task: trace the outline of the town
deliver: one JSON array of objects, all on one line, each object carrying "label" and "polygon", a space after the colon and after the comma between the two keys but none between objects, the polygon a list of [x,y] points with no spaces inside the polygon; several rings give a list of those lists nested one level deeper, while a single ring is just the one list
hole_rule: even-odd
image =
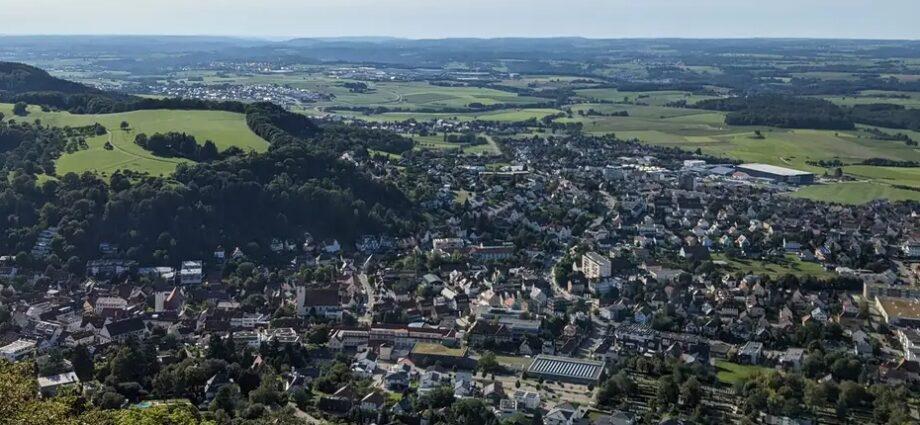
[{"label": "town", "polygon": [[[110,19],[91,30],[136,34],[159,14],[163,32],[183,13],[196,18],[176,33],[234,32],[288,34],[339,27],[335,12],[368,17],[358,34],[393,20],[404,31],[439,25],[421,37],[289,37],[31,35],[16,18],[0,41],[0,424],[314,425],[660,425],[715,424],[822,425],[920,423],[920,77],[920,43],[846,29],[845,39],[758,38],[757,26],[711,38],[557,38],[593,21],[578,0],[549,12],[533,0],[519,16],[497,1],[475,17],[497,16],[502,32],[522,19],[543,20],[549,38],[487,37],[487,30],[450,39],[452,21],[471,21],[464,11],[439,4],[402,14],[400,6],[289,4],[290,13],[259,25],[276,10],[266,5],[221,8],[163,0],[170,5],[119,7],[143,20]],[[712,15],[750,23],[752,16],[703,4],[679,8],[697,26],[724,27]],[[834,14],[859,9],[861,17],[888,5],[835,5]],[[596,2],[605,32],[619,14]],[[96,0],[80,4],[81,18],[95,23]],[[237,11],[241,25],[226,26],[218,17]],[[649,32],[658,25],[630,15],[615,27],[637,20]],[[764,27],[791,24],[757,16]]]},{"label": "town", "polygon": [[[718,421],[747,417],[787,423],[811,410],[819,420],[873,415],[861,385],[920,384],[918,281],[920,246],[916,208],[881,202],[855,207],[820,204],[777,195],[787,185],[809,183],[815,176],[770,166],[725,164],[685,152],[576,134],[562,134],[548,138],[500,140],[510,164],[497,168],[483,166],[487,158],[428,153],[391,162],[377,157],[354,162],[383,176],[400,168],[414,169],[413,184],[430,187],[430,227],[413,235],[365,234],[352,245],[305,235],[277,235],[270,248],[275,257],[263,265],[249,258],[243,246],[215,246],[209,255],[171,265],[138,263],[125,258],[117,246],[100,245],[98,257],[85,264],[86,276],[50,273],[29,266],[47,254],[57,229],[48,229],[29,254],[0,256],[4,296],[2,357],[10,361],[37,359],[41,394],[52,395],[74,384],[111,407],[148,398],[185,396],[204,409],[233,401],[241,393],[277,399],[286,395],[314,420],[424,422],[427,409],[439,409],[457,399],[478,399],[498,418],[524,422],[539,416],[544,424],[639,423],[669,410]],[[762,398],[773,382],[740,380],[774,368],[790,371],[783,379],[796,379],[806,405]],[[143,353],[154,376],[117,365]],[[161,386],[166,373],[194,373],[180,389]],[[137,385],[132,399],[111,386]]]}]

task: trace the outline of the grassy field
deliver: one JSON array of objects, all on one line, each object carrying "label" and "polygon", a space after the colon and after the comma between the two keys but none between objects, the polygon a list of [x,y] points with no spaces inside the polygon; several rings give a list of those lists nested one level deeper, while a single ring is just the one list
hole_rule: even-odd
[{"label": "grassy field", "polygon": [[862,204],[879,199],[886,199],[892,201],[920,201],[920,192],[896,188],[884,183],[868,182],[849,182],[843,183],[813,185],[802,188],[790,195],[792,196],[820,201],[847,204]]},{"label": "grassy field", "polygon": [[[12,104],[0,104],[0,110],[9,118],[31,120],[40,119],[44,125],[57,126],[85,126],[98,123],[108,128],[109,134],[87,139],[89,149],[62,155],[57,162],[57,174],[62,175],[68,172],[92,171],[107,175],[119,169],[144,172],[157,176],[166,176],[173,172],[177,164],[190,161],[184,159],[157,157],[133,143],[135,136],[140,133],[152,134],[173,131],[188,133],[195,136],[200,143],[211,139],[221,151],[235,145],[244,150],[262,152],[268,149],[268,143],[249,130],[242,114],[218,111],[153,110],[101,115],[77,115],[64,112],[42,112],[39,108],[31,107],[28,117],[11,117]],[[131,128],[127,131],[120,130],[119,126],[122,121],[128,122]],[[104,147],[108,140],[114,148],[108,151]]]},{"label": "grassy field", "polygon": [[375,107],[379,106],[406,109],[416,109],[463,108],[472,103],[491,105],[499,103],[518,104],[545,102],[546,99],[522,96],[506,91],[476,87],[447,87],[434,85],[421,81],[385,81],[365,82],[369,87],[368,91],[361,93],[352,92],[342,84],[356,81],[336,78],[319,73],[305,72],[254,74],[219,74],[215,72],[201,72],[187,75],[191,77],[201,77],[206,84],[278,84],[308,90],[333,96],[333,100],[326,100],[315,103],[316,108],[335,106]]},{"label": "grassy field", "polygon": [[802,277],[809,276],[813,276],[822,279],[828,279],[836,276],[836,273],[825,270],[821,265],[814,263],[802,261],[793,255],[788,255],[783,263],[770,263],[762,261],[745,259],[727,259],[723,254],[713,254],[713,261],[725,261],[727,264],[726,268],[732,272],[739,272],[767,276],[774,278],[787,274],[790,274]]},{"label": "grassy field", "polygon": [[855,165],[853,166],[847,166],[843,168],[844,172],[853,176],[875,180],[896,185],[900,185],[920,188],[920,168],[892,167],[869,166],[861,165]]},{"label": "grassy field", "polygon": [[[906,107],[915,108],[920,108],[920,93],[908,92],[898,92],[886,91],[869,90],[860,92],[857,96],[838,96],[822,97],[828,100],[839,105],[846,106],[851,106],[861,104],[865,104],[884,103],[901,105]],[[893,95],[898,97],[891,97]]]},{"label": "grassy field", "polygon": [[503,122],[507,122],[522,121],[530,119],[540,119],[546,116],[559,113],[557,109],[541,108],[524,108],[520,109],[511,109],[483,112],[451,113],[427,113],[405,112],[397,112],[369,115],[354,114],[347,111],[341,111],[337,113],[339,115],[357,118],[368,121],[383,122],[406,121],[404,120],[414,119],[418,121],[426,121],[440,119],[448,119],[466,122],[476,120]]},{"label": "grassy field", "polygon": [[483,145],[463,146],[459,144],[445,142],[442,134],[423,136],[415,135],[405,135],[414,139],[416,143],[415,149],[455,149],[460,148],[463,153],[472,155],[479,154],[497,154],[500,152],[497,145],[491,137],[484,135],[489,143]]},{"label": "grassy field", "polygon": [[[839,160],[845,164],[855,164],[869,158],[920,161],[920,149],[895,141],[883,141],[872,138],[862,129],[847,131],[812,130],[730,126],[724,125],[724,113],[717,112],[665,107],[610,104],[580,104],[573,107],[576,115],[558,121],[565,122],[581,122],[587,132],[597,134],[614,133],[621,139],[636,139],[643,142],[692,150],[700,149],[702,153],[733,158],[748,162],[756,162],[788,167],[823,174],[828,170],[808,163],[823,160]],[[846,166],[843,171],[857,178],[870,181],[874,184],[837,186],[831,185],[802,189],[795,195],[817,200],[850,203],[864,203],[876,199],[905,200],[920,200],[920,193],[894,188],[889,185],[903,185],[920,187],[920,170],[906,168],[858,166]],[[576,112],[590,108],[606,113],[626,110],[629,117],[579,116]],[[755,138],[755,130],[760,130],[764,138]],[[882,129],[893,134],[898,130]]]},{"label": "grassy field", "polygon": [[773,369],[752,365],[742,365],[725,361],[716,361],[716,367],[718,371],[716,377],[721,382],[732,385],[736,383],[741,382],[757,373],[767,373]]},{"label": "grassy field", "polygon": [[585,89],[577,90],[576,94],[586,98],[602,100],[602,101],[643,103],[652,106],[662,106],[669,103],[683,100],[690,104],[692,104],[703,100],[715,98],[714,96],[695,95],[689,92],[679,91],[665,91],[643,92],[620,91],[616,89],[608,88],[600,88],[598,89]]}]

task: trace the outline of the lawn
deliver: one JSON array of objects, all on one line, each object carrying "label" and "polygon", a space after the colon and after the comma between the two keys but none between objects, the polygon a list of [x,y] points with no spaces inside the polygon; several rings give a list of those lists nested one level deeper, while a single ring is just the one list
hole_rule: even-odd
[{"label": "lawn", "polygon": [[758,373],[769,373],[772,369],[764,367],[752,365],[742,365],[725,361],[716,361],[716,367],[718,371],[716,377],[721,382],[732,385],[745,380]]},{"label": "lawn", "polygon": [[820,264],[803,261],[793,255],[787,255],[785,259],[782,263],[774,263],[757,260],[743,259],[728,259],[722,254],[713,254],[713,261],[725,261],[727,264],[726,268],[732,272],[739,272],[747,274],[751,274],[767,276],[774,278],[787,274],[795,275],[800,277],[811,276],[821,279],[827,279],[835,277],[836,273],[825,270]]},{"label": "lawn", "polygon": [[412,353],[428,355],[436,355],[460,357],[467,355],[467,349],[463,348],[451,348],[441,344],[431,343],[416,343],[412,350]]},{"label": "lawn", "polygon": [[[147,173],[157,176],[166,176],[173,172],[177,164],[190,161],[184,159],[157,157],[133,143],[135,136],[140,133],[152,134],[172,131],[185,132],[195,136],[199,143],[209,140],[213,141],[220,151],[235,146],[247,151],[264,152],[269,144],[248,129],[243,114],[219,111],[151,110],[111,114],[91,115],[80,115],[63,112],[42,112],[38,107],[30,107],[28,117],[11,117],[12,104],[0,104],[0,109],[9,119],[30,120],[40,119],[43,124],[51,126],[84,126],[100,123],[108,129],[109,134],[87,139],[89,149],[62,155],[56,163],[58,175],[73,172],[93,171],[108,175],[118,169],[128,169]],[[122,121],[127,121],[131,128],[127,131],[119,129]],[[114,148],[108,151],[104,147],[108,140]]]}]

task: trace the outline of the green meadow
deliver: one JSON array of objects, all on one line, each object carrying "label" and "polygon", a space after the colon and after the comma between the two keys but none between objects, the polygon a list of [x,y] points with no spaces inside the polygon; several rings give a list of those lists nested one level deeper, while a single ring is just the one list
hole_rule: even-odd
[{"label": "green meadow", "polygon": [[[191,134],[201,143],[207,140],[213,141],[220,151],[235,146],[247,151],[264,152],[268,147],[268,143],[249,130],[242,114],[218,111],[150,110],[111,114],[89,115],[80,115],[63,112],[44,112],[34,106],[29,108],[29,115],[25,117],[12,117],[12,105],[0,103],[0,111],[9,119],[34,121],[38,119],[45,125],[60,127],[75,127],[92,125],[98,123],[106,127],[108,134],[87,139],[88,149],[62,155],[56,162],[58,176],[70,172],[80,173],[88,171],[109,175],[116,170],[130,170],[148,173],[155,176],[167,176],[173,172],[177,164],[191,161],[180,158],[164,158],[155,156],[133,143],[135,136],[140,133],[153,134],[173,131]],[[126,131],[119,129],[123,120],[131,127]],[[107,141],[112,143],[112,150],[104,149]]]},{"label": "green meadow", "polygon": [[[810,171],[822,175],[829,170],[810,164],[818,161],[838,160],[845,164],[857,164],[868,158],[920,161],[920,149],[898,141],[886,141],[873,138],[862,128],[852,131],[785,129],[767,127],[729,126],[724,124],[724,113],[691,109],[621,104],[579,104],[572,107],[576,114],[559,122],[581,122],[587,132],[598,134],[613,133],[622,139],[635,139],[642,142],[691,150],[701,149],[702,153],[732,158],[747,162],[758,162]],[[863,182],[838,185],[820,185],[800,190],[794,195],[817,200],[847,203],[863,203],[878,199],[903,200],[920,200],[920,193],[891,186],[896,185],[920,187],[920,169],[908,168],[848,165],[843,168],[845,173]],[[605,113],[627,110],[629,117],[581,116],[576,112],[591,109]],[[881,129],[891,134],[899,131],[890,129]],[[918,135],[913,132],[902,131],[913,137]],[[761,137],[756,137],[755,131],[761,131]]]}]

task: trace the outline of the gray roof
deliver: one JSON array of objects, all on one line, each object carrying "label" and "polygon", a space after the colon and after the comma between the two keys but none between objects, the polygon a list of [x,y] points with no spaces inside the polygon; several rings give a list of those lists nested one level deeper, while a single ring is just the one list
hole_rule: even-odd
[{"label": "gray roof", "polygon": [[751,163],[753,164],[744,164],[737,167],[741,171],[749,170],[783,176],[792,176],[811,175],[812,173],[793,169],[765,164]]},{"label": "gray roof", "polygon": [[599,379],[604,369],[605,363],[600,361],[586,360],[567,357],[538,355],[534,360],[528,369],[528,373],[535,373],[545,375],[551,375],[566,378],[593,380]]}]

